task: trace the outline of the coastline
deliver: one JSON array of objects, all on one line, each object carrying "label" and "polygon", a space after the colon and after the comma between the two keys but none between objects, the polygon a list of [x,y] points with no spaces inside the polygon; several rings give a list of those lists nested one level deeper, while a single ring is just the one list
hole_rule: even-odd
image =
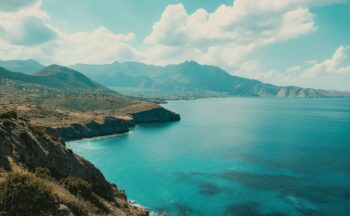
[{"label": "coastline", "polygon": [[[126,135],[133,133],[130,129],[140,124],[147,123],[155,123],[180,121],[181,119],[180,115],[176,113],[166,109],[162,107],[157,108],[134,113],[130,113],[131,119],[125,120],[125,119],[109,117],[107,116],[104,122],[101,124],[94,122],[90,122],[86,124],[75,124],[79,129],[83,129],[87,130],[92,128],[90,128],[85,125],[93,125],[104,128],[109,126],[108,122],[111,123],[111,121],[106,121],[108,119],[122,127],[114,127],[115,131],[109,134],[105,134],[101,133],[94,136],[89,136],[89,134],[85,132],[85,137],[83,136],[76,137],[72,139],[69,139],[62,137],[62,131],[67,130],[73,130],[77,128],[72,125],[63,130],[58,128],[46,128],[44,129],[50,133],[53,133],[62,138],[66,144],[77,144],[81,142],[92,140],[97,140]],[[134,200],[129,200],[125,197],[126,201],[131,209],[135,209],[135,211],[140,212],[140,215],[159,215],[146,207],[140,204],[133,201]],[[82,130],[81,132],[75,134],[81,135]]]},{"label": "coastline", "polygon": [[45,130],[50,133],[56,135],[60,137],[65,141],[69,142],[71,141],[75,141],[87,138],[92,138],[110,136],[123,134],[128,133],[130,129],[141,123],[146,123],[169,122],[180,121],[181,119],[180,115],[176,113],[161,107],[150,109],[137,112],[128,113],[128,119],[115,117],[111,116],[106,116],[102,122],[93,121],[81,123],[74,123],[67,126],[59,127],[45,127]]}]

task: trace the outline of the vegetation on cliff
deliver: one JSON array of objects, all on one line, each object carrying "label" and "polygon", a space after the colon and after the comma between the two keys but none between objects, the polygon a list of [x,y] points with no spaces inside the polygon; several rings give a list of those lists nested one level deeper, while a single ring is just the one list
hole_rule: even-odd
[{"label": "vegetation on cliff", "polygon": [[43,128],[31,125],[28,121],[17,117],[16,112],[9,112],[0,115],[0,209],[1,215],[48,215],[48,214],[59,215],[147,215],[148,213],[145,209],[132,206],[126,199],[122,191],[115,186],[106,181],[105,177],[94,165],[82,158],[74,154],[71,150],[66,148],[64,141],[60,138],[46,132]]}]

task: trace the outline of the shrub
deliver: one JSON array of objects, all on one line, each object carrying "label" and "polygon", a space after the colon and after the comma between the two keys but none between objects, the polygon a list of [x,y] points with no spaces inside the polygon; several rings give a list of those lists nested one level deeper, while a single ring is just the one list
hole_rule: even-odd
[{"label": "shrub", "polygon": [[10,173],[0,184],[0,211],[6,215],[22,215],[20,216],[39,215],[45,212],[52,212],[56,209],[58,205],[54,197],[47,188],[43,186],[38,182],[36,178],[31,176],[17,173]]},{"label": "shrub", "polygon": [[35,176],[36,176],[40,178],[51,179],[52,177],[51,178],[51,173],[49,169],[41,167],[37,167],[35,170],[35,174],[34,172]]},{"label": "shrub", "polygon": [[87,182],[86,181],[79,178],[73,177],[68,177],[61,180],[61,184],[69,191],[73,194],[81,197],[87,199],[92,193],[92,186]]},{"label": "shrub", "polygon": [[0,118],[7,119],[17,118],[17,113],[14,111],[7,111],[9,112],[5,112],[0,114]]},{"label": "shrub", "polygon": [[93,189],[91,185],[87,182],[86,181],[79,178],[73,177],[69,177],[65,178],[60,181],[63,186],[69,191],[73,194],[91,202],[94,205],[101,210],[105,211],[109,211],[108,210],[95,194],[93,193]]},{"label": "shrub", "polygon": [[31,125],[33,124],[29,125],[29,128],[36,134],[40,136],[43,136],[45,133],[42,127],[35,125]]}]

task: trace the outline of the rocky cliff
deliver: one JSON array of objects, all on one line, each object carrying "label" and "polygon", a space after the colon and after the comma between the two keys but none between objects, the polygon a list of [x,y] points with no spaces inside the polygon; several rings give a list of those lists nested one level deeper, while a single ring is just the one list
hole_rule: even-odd
[{"label": "rocky cliff", "polygon": [[[112,117],[106,117],[102,123],[99,123],[95,121],[91,121],[86,123],[75,123],[70,125],[66,127],[60,127],[56,128],[57,134],[62,138],[67,141],[80,139],[85,138],[89,138],[108,135],[121,133],[125,133],[129,131],[129,127],[135,125],[132,119],[129,120]],[[50,131],[52,129],[48,128],[46,129]]]},{"label": "rocky cliff", "polygon": [[124,118],[120,118],[108,116],[101,122],[91,121],[84,123],[74,123],[67,126],[57,127],[53,130],[51,127],[45,129],[51,133],[55,133],[66,141],[77,140],[77,139],[88,138],[124,133],[128,132],[130,127],[134,126],[138,123],[157,122],[176,121],[180,121],[180,115],[168,110],[161,107],[157,107],[149,109],[140,111],[131,112],[128,117]]},{"label": "rocky cliff", "polygon": [[180,115],[178,114],[168,110],[161,107],[156,107],[158,108],[155,108],[139,112],[131,113],[130,114],[133,118],[136,124],[137,123],[158,122],[173,121],[179,121],[180,119]]},{"label": "rocky cliff", "polygon": [[[48,169],[56,179],[60,179],[68,177],[75,177],[83,180],[91,184],[93,190],[99,197],[107,202],[111,213],[118,211],[118,215],[123,215],[123,211],[118,210],[115,194],[115,188],[108,182],[100,171],[92,164],[78,155],[74,154],[71,150],[66,148],[64,141],[60,138],[51,133],[46,132],[41,128],[30,124],[25,120],[17,118],[16,113],[8,113],[0,116],[0,178],[2,173],[13,171],[13,166],[21,166],[25,171],[33,172],[39,167]],[[116,131],[128,130],[127,123],[115,121],[113,119],[107,118],[105,122],[106,126],[111,126],[112,129],[102,130],[100,125],[93,123],[87,125],[86,128],[104,133],[111,132],[115,129]],[[143,209],[131,206],[127,201],[124,195],[120,201],[125,211],[130,212],[126,215],[148,215],[147,211]],[[91,132],[96,134],[98,132]]]}]

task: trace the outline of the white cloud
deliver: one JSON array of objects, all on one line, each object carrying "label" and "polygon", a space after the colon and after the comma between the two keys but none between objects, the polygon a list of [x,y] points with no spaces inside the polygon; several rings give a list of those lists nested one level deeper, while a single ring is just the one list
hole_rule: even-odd
[{"label": "white cloud", "polygon": [[91,32],[79,32],[70,34],[62,32],[59,32],[59,39],[54,42],[54,47],[52,51],[53,58],[57,62],[66,64],[83,63],[109,63],[118,60],[136,60],[138,55],[138,50],[137,50],[128,44],[136,39],[134,33],[122,34],[114,34],[104,27],[100,27]]},{"label": "white cloud", "polygon": [[[230,5],[221,5],[214,12],[210,13],[203,9],[199,9],[192,14],[188,13],[182,4],[170,5],[165,9],[159,21],[154,24],[151,32],[144,40],[145,44],[151,47],[156,47],[163,46],[181,48],[188,50],[195,55],[192,56],[187,54],[187,56],[202,63],[218,65],[225,68],[237,67],[241,63],[245,61],[251,52],[260,47],[279,42],[296,38],[314,31],[316,27],[314,20],[314,15],[310,12],[309,8],[319,6],[326,4],[342,2],[338,0],[244,0],[236,0]],[[164,50],[163,56],[167,56],[167,51],[171,50],[173,56],[174,49],[169,48]],[[175,58],[174,61],[182,58]],[[158,53],[160,49],[155,49]],[[178,55],[183,54],[179,51]],[[157,57],[162,56],[158,54]]]},{"label": "white cloud", "polygon": [[40,9],[41,4],[40,0],[32,5],[23,8],[15,12],[0,12],[0,37],[5,40],[12,44],[19,45],[35,45],[47,42],[55,38],[56,34],[50,26],[44,22],[49,18],[48,14]]},{"label": "white cloud", "polygon": [[306,71],[301,75],[304,77],[312,77],[325,75],[330,74],[344,74],[349,73],[350,75],[350,62],[348,65],[344,65],[344,61],[347,59],[350,46],[341,46],[336,49],[336,50],[330,59],[325,60],[320,63],[315,63],[310,67],[304,70]]},{"label": "white cloud", "polygon": [[[178,45],[186,41],[183,33],[183,29],[187,21],[188,16],[182,3],[177,5],[173,5],[167,6],[161,17],[160,21],[156,22],[153,27],[153,32],[152,30],[151,36],[146,37],[145,42],[152,44],[158,44],[161,40],[160,44],[167,45]],[[158,33],[152,33],[156,31]]]},{"label": "white cloud", "polygon": [[[27,0],[15,0],[6,6],[6,10],[0,11],[0,59],[12,59],[33,58],[47,64],[54,63],[62,64],[87,63],[107,63],[115,61],[139,61],[161,65],[182,62],[188,60],[195,60],[201,63],[217,65],[232,71],[237,68],[241,69],[240,73],[259,70],[256,62],[249,60],[250,54],[255,50],[263,46],[299,37],[315,30],[314,15],[310,12],[309,8],[326,4],[339,2],[339,0],[233,0],[231,5],[220,5],[212,14],[204,9],[199,9],[190,15],[182,4],[170,5],[165,9],[159,21],[154,24],[151,32],[144,40],[144,44],[137,48],[133,45],[136,39],[134,33],[122,34],[116,34],[102,26],[91,31],[67,33],[48,24],[50,17],[41,7],[41,1]],[[347,71],[346,66],[338,72]],[[18,2],[17,6],[13,2]]]},{"label": "white cloud", "polygon": [[89,32],[66,33],[48,24],[49,16],[46,12],[41,9],[41,1],[38,1],[33,4],[22,8],[14,12],[0,12],[0,59],[22,59],[33,58],[47,64],[55,63],[67,65],[77,63],[109,63],[118,60],[124,61],[129,60],[139,60],[140,55],[138,50],[130,45],[136,38],[133,33],[123,34],[115,34],[103,27],[101,27]]}]

